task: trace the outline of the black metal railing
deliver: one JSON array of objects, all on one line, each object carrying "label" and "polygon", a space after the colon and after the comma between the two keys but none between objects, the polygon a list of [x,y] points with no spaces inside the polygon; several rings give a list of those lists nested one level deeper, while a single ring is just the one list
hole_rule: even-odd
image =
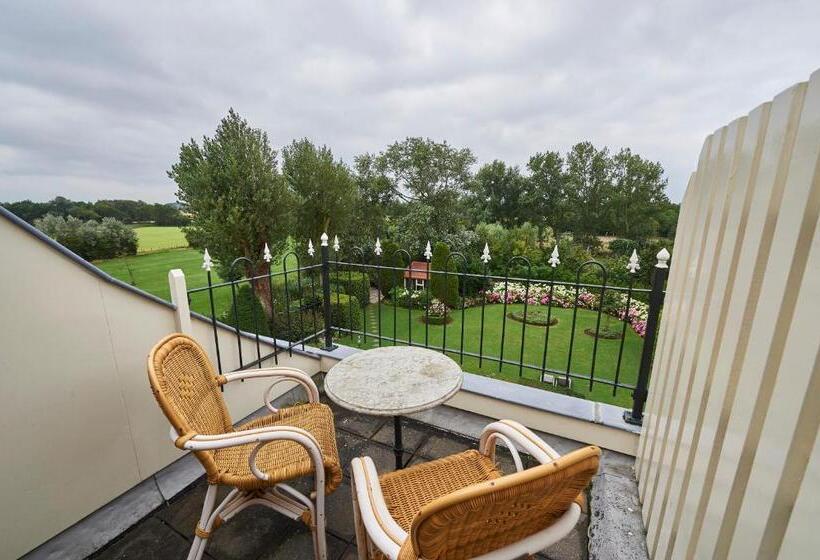
[{"label": "black metal railing", "polygon": [[[324,313],[320,310],[316,284],[322,264],[301,265],[299,256],[293,250],[283,257],[280,270],[274,271],[268,261],[267,271],[257,275],[247,274],[256,264],[244,256],[236,259],[228,266],[228,276],[235,279],[222,282],[214,283],[210,265],[206,269],[207,285],[187,290],[189,304],[200,294],[207,294],[207,313],[212,325],[218,371],[223,373],[223,360],[218,333],[218,323],[230,325],[234,332],[240,370],[256,367],[261,368],[263,362],[272,358],[277,365],[281,351],[292,355],[293,349],[300,346],[303,350],[308,343],[321,337],[324,332]],[[260,336],[268,335],[275,340],[284,341],[283,345],[275,344],[273,351],[263,354]],[[249,334],[254,341],[255,359],[246,355],[243,349],[243,338]],[[229,292],[229,300],[217,310],[216,301],[223,292]],[[240,293],[242,286],[247,286],[249,292],[242,297]]]},{"label": "black metal railing", "polygon": [[[278,364],[278,354],[319,339],[326,350],[334,348],[336,342],[357,346],[408,345],[434,349],[457,359],[468,372],[512,378],[528,384],[552,383],[559,390],[577,393],[578,383],[585,397],[619,403],[630,408],[624,415],[627,422],[641,424],[668,269],[668,252],[652,269],[650,288],[636,287],[636,259],[626,286],[608,285],[609,270],[595,259],[580,264],[571,281],[556,279],[559,263],[556,251],[549,279],[533,278],[530,260],[518,255],[507,261],[503,275],[490,274],[487,253],[476,272],[468,272],[470,263],[463,253],[451,252],[440,270],[430,270],[429,263],[413,270],[411,253],[400,248],[385,262],[379,246],[370,260],[362,249],[353,247],[343,255],[336,244],[332,251],[323,235],[319,263],[302,266],[296,252],[285,254],[280,269],[253,276],[254,263],[244,257],[234,260],[229,269],[230,277],[237,278],[241,267],[247,273],[241,278],[214,284],[208,269],[208,285],[188,290],[189,299],[202,291],[207,293],[220,373],[222,364],[217,327],[219,321],[231,324],[235,332],[240,369],[259,366],[271,357]],[[281,347],[263,356],[259,333],[284,341]],[[255,360],[243,356],[243,331],[255,338]],[[214,297],[219,290],[230,290],[230,304],[218,315]],[[440,303],[433,296],[447,293],[447,288],[430,291],[435,281],[456,288]],[[551,334],[560,318],[570,325],[568,335]],[[414,278],[407,290],[406,276],[423,277],[423,287],[417,291]],[[606,352],[608,369],[602,367],[601,352]],[[526,275],[511,276],[511,270],[526,270]],[[592,271],[601,280],[597,283],[588,281]],[[248,286],[245,302],[240,293],[242,285]],[[631,402],[618,392],[631,393]]]}]

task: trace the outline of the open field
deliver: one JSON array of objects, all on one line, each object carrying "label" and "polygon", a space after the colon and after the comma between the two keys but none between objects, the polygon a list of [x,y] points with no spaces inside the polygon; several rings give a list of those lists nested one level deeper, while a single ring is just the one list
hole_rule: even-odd
[{"label": "open field", "polygon": [[189,245],[180,227],[166,226],[150,226],[141,225],[134,228],[138,238],[138,253],[150,252],[171,249],[183,248]]},{"label": "open field", "polygon": [[[184,272],[188,289],[198,288],[207,285],[207,274],[202,268],[202,253],[193,248],[161,251],[140,255],[97,261],[94,264],[116,278],[170,302],[170,292],[168,284],[168,271],[178,268]],[[231,307],[230,287],[222,287],[214,290],[214,306],[217,315]],[[210,317],[210,304],[207,292],[191,294],[190,301],[191,310]],[[212,282],[216,284],[222,282],[215,268],[212,272]],[[281,270],[281,265],[274,266],[274,270]]]}]

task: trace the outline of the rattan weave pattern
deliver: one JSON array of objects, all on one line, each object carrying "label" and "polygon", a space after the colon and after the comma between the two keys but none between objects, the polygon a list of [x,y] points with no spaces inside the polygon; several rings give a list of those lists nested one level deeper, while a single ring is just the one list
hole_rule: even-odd
[{"label": "rattan weave pattern", "polygon": [[[181,437],[199,434],[216,435],[235,431],[231,418],[221,394],[217,375],[203,348],[192,338],[184,334],[174,333],[160,340],[150,352],[148,362],[148,374],[153,394],[170,423]],[[313,466],[308,454],[299,444],[287,441],[276,441],[268,444],[257,454],[257,466],[271,477],[266,481],[258,479],[250,470],[248,458],[256,443],[210,451],[196,451],[195,454],[205,469],[209,483],[230,485],[245,490],[255,490],[298,477],[313,474]],[[325,467],[327,493],[332,491],[341,483],[342,472],[335,439],[335,431],[332,412],[326,405],[315,403],[283,408],[278,413],[259,418],[240,426],[236,430],[278,425],[294,426],[309,431],[318,441]]]},{"label": "rattan weave pattern", "polygon": [[[256,458],[257,466],[271,478],[267,481],[260,480],[250,471],[248,457],[257,444],[250,444],[216,450],[214,457],[219,473],[218,483],[234,486],[242,490],[255,490],[280,482],[303,476],[313,475],[314,469],[313,464],[306,450],[300,445],[291,441],[274,441],[263,447]],[[309,403],[281,409],[279,415],[269,415],[238,426],[237,430],[251,429],[270,426],[291,426],[303,429],[311,433],[319,444],[324,464],[326,478],[325,487],[328,494],[336,489],[342,480],[342,470],[337,450],[332,411],[328,406],[318,403]]]},{"label": "rattan weave pattern", "polygon": [[475,451],[470,451],[380,476],[381,488],[390,513],[409,535],[399,554],[400,560],[458,560],[470,558],[505,547],[547,528],[563,515],[574,501],[581,503],[584,490],[599,468],[600,450],[591,445],[572,452],[551,463],[531,468],[521,472],[503,476],[494,468],[488,458]]},{"label": "rattan weave pattern", "polygon": [[[459,560],[473,557],[510,545],[552,525],[570,506],[584,490],[598,470],[600,451],[597,447],[585,447],[561,457],[553,462],[460,490],[426,506],[414,520],[411,530],[411,546],[403,546],[402,557],[421,557],[439,560]],[[412,549],[410,556],[405,556],[405,549]]]},{"label": "rattan weave pattern", "polygon": [[472,484],[501,477],[503,474],[488,457],[475,450],[467,451],[385,474],[379,477],[381,489],[390,514],[401,527],[409,534],[412,522],[422,507],[440,497]]}]

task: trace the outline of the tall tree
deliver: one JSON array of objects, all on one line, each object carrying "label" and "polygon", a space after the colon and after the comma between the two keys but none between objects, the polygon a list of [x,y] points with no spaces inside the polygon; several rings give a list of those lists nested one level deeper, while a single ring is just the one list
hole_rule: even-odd
[{"label": "tall tree", "polygon": [[[208,249],[220,266],[221,273],[226,273],[228,265],[237,257],[247,257],[253,264],[243,270],[247,276],[263,274],[268,269],[262,258],[264,244],[268,244],[273,255],[281,255],[285,248],[291,228],[294,197],[277,169],[277,153],[270,146],[266,132],[251,126],[232,109],[221,121],[213,137],[203,137],[201,145],[193,139],[181,146],[178,160],[167,174],[178,186],[177,196],[187,207],[191,215],[191,224],[185,229],[186,235],[193,246]],[[254,282],[254,289],[267,313],[271,314],[268,282]]]},{"label": "tall tree", "polygon": [[581,142],[572,147],[566,158],[567,217],[571,220],[572,231],[581,235],[592,235],[603,233],[602,228],[605,217],[605,209],[608,203],[611,161],[607,147],[598,151],[590,142]]},{"label": "tall tree", "polygon": [[[476,159],[469,149],[452,147],[446,142],[436,142],[430,139],[408,138],[403,141],[392,144],[374,159],[375,171],[385,182],[395,200],[406,203],[394,206],[394,214],[397,225],[405,217],[415,222],[419,216],[426,215],[428,234],[422,239],[412,240],[412,244],[405,247],[411,250],[428,239],[446,239],[450,242],[460,243],[458,238],[465,230],[467,221],[465,216],[464,197],[472,180],[471,167]],[[401,236],[397,234],[396,239],[402,241]]]},{"label": "tall tree", "polygon": [[522,176],[518,167],[508,166],[503,161],[496,160],[482,166],[476,174],[472,183],[473,197],[471,202],[478,221],[497,222],[507,227],[513,227],[527,220],[529,212],[526,207],[527,181]]},{"label": "tall tree", "polygon": [[545,226],[549,226],[556,233],[564,231],[570,225],[566,217],[567,196],[565,184],[564,162],[559,152],[548,151],[537,153],[530,158],[527,165],[530,174],[527,180],[527,192],[524,198],[524,206],[529,221],[539,227],[539,233],[543,232]]},{"label": "tall tree", "polygon": [[669,202],[666,193],[667,179],[663,177],[664,170],[660,163],[648,161],[627,148],[623,148],[612,158],[611,173],[612,188],[607,207],[607,222],[611,230],[630,239],[637,239],[658,234],[660,214],[666,209]]},{"label": "tall tree", "polygon": [[307,139],[294,141],[283,149],[283,174],[288,185],[298,198],[293,234],[297,241],[305,245],[310,238],[315,244],[323,232],[342,236],[350,229],[355,228],[353,212],[356,204],[356,184],[348,167],[341,161],[334,160],[331,150],[325,146],[317,147]]}]

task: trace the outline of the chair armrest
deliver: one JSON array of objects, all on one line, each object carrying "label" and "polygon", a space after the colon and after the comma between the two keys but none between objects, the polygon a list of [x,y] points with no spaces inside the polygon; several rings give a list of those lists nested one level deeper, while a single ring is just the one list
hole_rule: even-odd
[{"label": "chair armrest", "polygon": [[369,457],[353,458],[351,465],[351,471],[359,518],[364,526],[368,537],[372,544],[392,560],[397,558],[402,545],[406,540],[408,535],[391,516],[384,500],[374,463]]},{"label": "chair armrest", "polygon": [[[256,443],[257,445],[250,454],[248,460],[251,472],[258,478],[262,480],[269,480],[269,475],[258,468],[256,464],[256,458],[262,447],[274,441],[287,440],[300,444],[307,451],[311,458],[316,472],[317,484],[324,485],[324,466],[320,447],[314,436],[304,429],[290,426],[270,426],[259,428],[211,435],[199,434],[187,434],[179,437],[175,440],[175,444],[182,449],[193,451],[207,451]],[[175,433],[172,428],[171,435]]]},{"label": "chair armrest", "polygon": [[559,454],[530,430],[519,423],[511,420],[501,420],[487,425],[481,434],[480,443],[480,452],[494,458],[496,441],[500,439],[509,447],[518,469],[522,471],[518,450],[525,451],[543,464],[549,463],[560,457]]},{"label": "chair armrest", "polygon": [[266,390],[264,394],[264,398],[265,406],[274,414],[278,413],[278,409],[274,407],[270,404],[270,395],[274,387],[283,382],[295,382],[303,386],[307,394],[309,402],[314,403],[319,403],[319,391],[312,379],[308,374],[301,370],[289,367],[273,367],[267,368],[240,371],[223,375],[218,378],[221,385],[223,385],[234,381],[246,379],[269,378],[277,378]]}]

